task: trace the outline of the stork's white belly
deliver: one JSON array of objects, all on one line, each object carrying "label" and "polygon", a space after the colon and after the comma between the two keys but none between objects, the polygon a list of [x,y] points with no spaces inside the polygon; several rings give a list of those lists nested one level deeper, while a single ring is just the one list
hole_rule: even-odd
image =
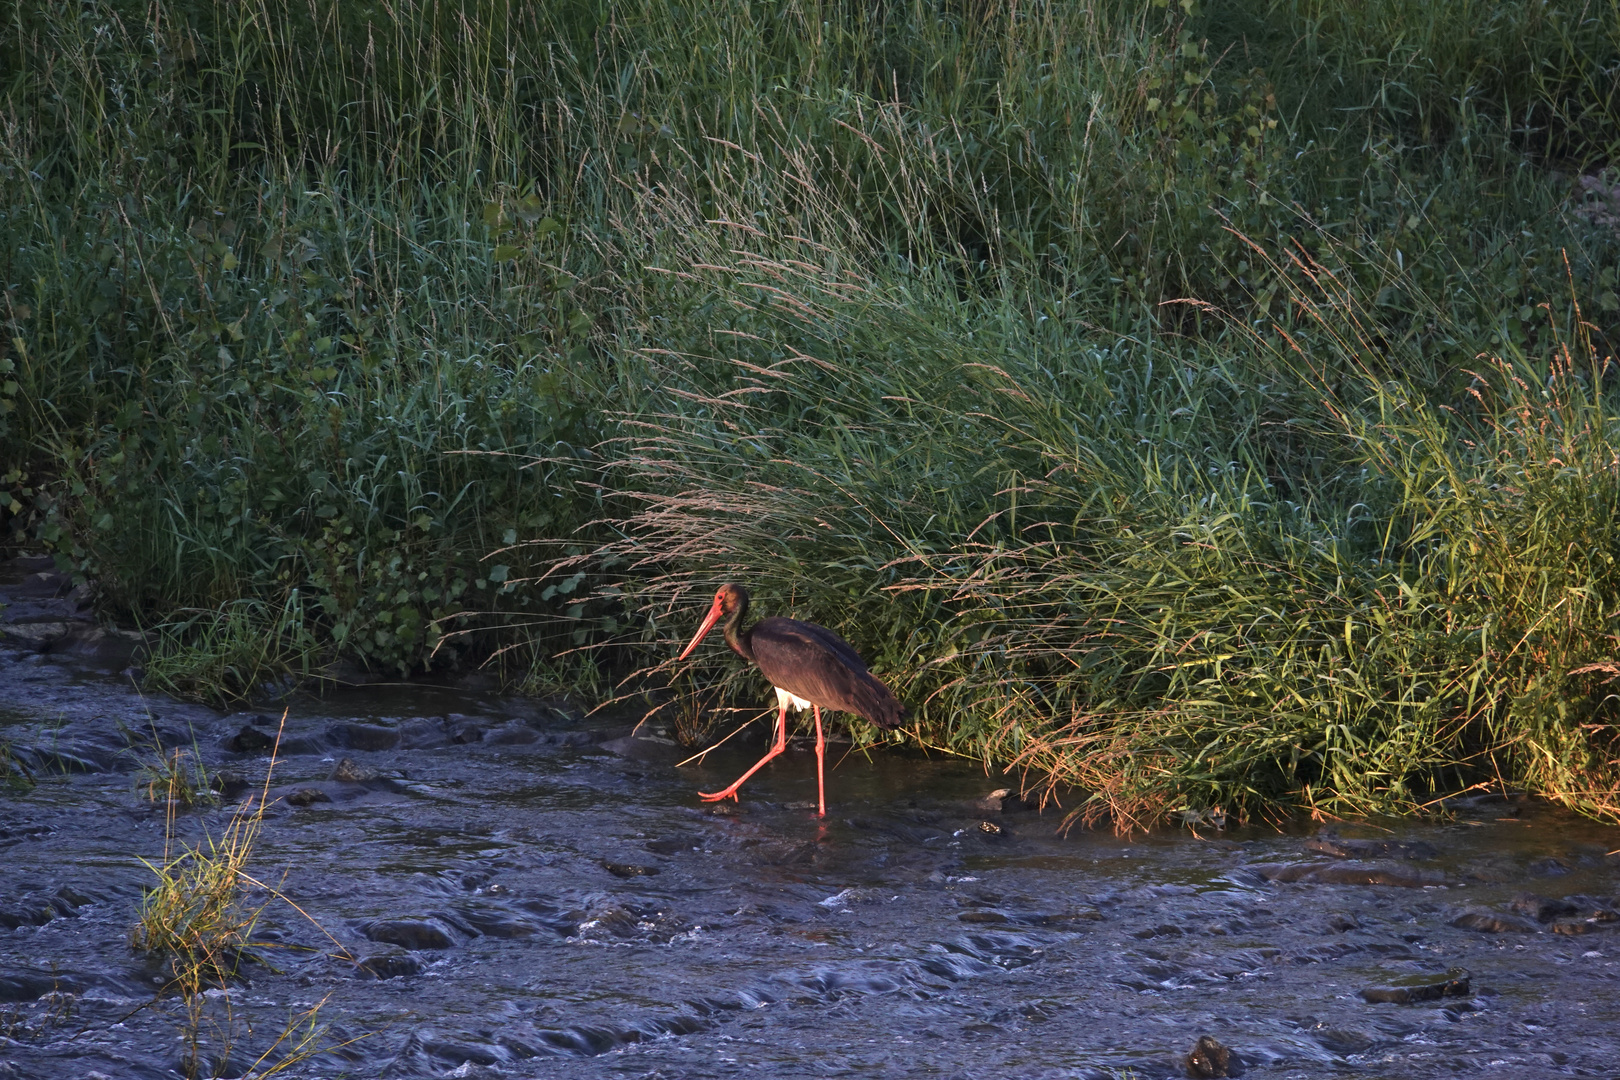
[{"label": "stork's white belly", "polygon": [[801,712],[812,708],[812,702],[799,697],[786,690],[779,687],[774,687],[780,709],[786,709],[791,708],[797,711]]}]

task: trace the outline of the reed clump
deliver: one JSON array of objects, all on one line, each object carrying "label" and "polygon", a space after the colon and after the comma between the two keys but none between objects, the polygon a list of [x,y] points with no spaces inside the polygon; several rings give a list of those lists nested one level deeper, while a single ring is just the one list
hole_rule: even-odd
[{"label": "reed clump", "polygon": [[[261,790],[245,799],[232,812],[223,833],[189,844],[177,840],[178,813],[215,802],[207,774],[188,751],[178,749],[143,769],[138,779],[152,802],[163,792],[166,819],[164,852],[159,862],[144,862],[156,880],[145,892],[129,940],[133,950],[161,968],[161,986],[152,1006],[171,996],[179,1001],[178,1029],[185,1050],[179,1069],[190,1078],[236,1074],[257,1080],[279,1074],[347,1043],[334,1043],[320,1015],[326,999],[290,1013],[281,1029],[242,1059],[240,1043],[254,1031],[238,1014],[232,990],[243,977],[243,964],[265,963],[265,953],[280,946],[255,940],[254,931],[271,899],[278,899],[307,919],[307,914],[276,887],[261,881],[248,871],[261,837],[276,757],[274,749]],[[337,944],[319,924],[310,920],[317,930]]]},{"label": "reed clump", "polygon": [[180,747],[165,750],[159,747],[156,753],[142,762],[135,774],[135,788],[151,803],[161,802],[167,807],[186,810],[218,804],[218,796],[215,790],[215,780],[194,750]]},{"label": "reed clump", "polygon": [[252,936],[268,900],[250,901],[249,889],[275,894],[247,871],[261,835],[276,758],[273,749],[262,790],[242,801],[232,812],[223,833],[189,845],[177,839],[179,813],[216,801],[207,772],[191,752],[177,747],[142,768],[136,780],[150,802],[163,801],[165,813],[164,852],[157,862],[142,860],[157,880],[143,895],[137,920],[129,933],[132,950],[161,964],[165,972],[164,992],[175,992],[195,1010],[203,1007],[203,992],[211,987],[226,987],[235,979],[243,963],[256,959]]},{"label": "reed clump", "polygon": [[[97,582],[103,606],[159,631],[150,677],[174,692],[235,698],[289,674],[320,679],[336,659],[403,673],[493,657],[514,682],[569,678],[569,657],[596,656],[610,676],[657,665],[718,579],[745,581],[768,607],[832,625],[905,692],[918,718],[904,738],[1021,769],[1088,821],[1414,810],[1474,784],[1532,788],[1597,815],[1615,814],[1610,498],[1619,240],[1608,205],[1620,125],[1620,24],[1611,5],[1476,4],[1465,34],[1450,10],[1405,0],[953,5],[596,3],[136,5],[107,0],[74,8],[26,2],[0,33],[16,74],[2,91],[0,526]],[[714,710],[761,699],[745,672],[697,666],[681,681]],[[680,715],[678,733],[703,738],[702,717]]]}]

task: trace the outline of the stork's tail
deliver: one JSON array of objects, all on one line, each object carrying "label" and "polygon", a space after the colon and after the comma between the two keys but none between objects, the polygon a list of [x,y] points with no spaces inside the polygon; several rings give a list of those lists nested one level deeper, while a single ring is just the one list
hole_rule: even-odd
[{"label": "stork's tail", "polygon": [[862,712],[863,717],[883,729],[892,730],[899,728],[911,713],[886,686],[874,679],[873,693]]}]

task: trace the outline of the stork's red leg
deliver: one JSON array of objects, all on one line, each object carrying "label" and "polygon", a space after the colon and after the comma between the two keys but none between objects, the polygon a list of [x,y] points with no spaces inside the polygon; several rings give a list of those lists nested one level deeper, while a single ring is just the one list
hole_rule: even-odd
[{"label": "stork's red leg", "polygon": [[784,704],[779,711],[776,730],[776,740],[765,756],[725,790],[714,793],[705,793],[699,792],[700,798],[706,801],[716,801],[729,797],[736,800],[738,790],[743,783],[768,762],[786,750],[786,735],[785,718],[787,709]]},{"label": "stork's red leg", "polygon": [[816,728],[816,747],[818,774],[818,816],[825,817],[824,768],[825,743],[819,706],[813,706]]}]

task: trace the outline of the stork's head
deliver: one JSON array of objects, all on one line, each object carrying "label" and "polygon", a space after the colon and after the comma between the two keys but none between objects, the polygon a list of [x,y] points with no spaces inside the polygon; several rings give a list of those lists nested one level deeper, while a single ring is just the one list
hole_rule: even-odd
[{"label": "stork's head", "polygon": [[735,619],[739,619],[747,610],[750,600],[748,592],[742,587],[735,584],[727,583],[718,589],[707,614],[690,643],[677,659],[682,661],[692,652],[712,628],[723,618],[729,623]]}]

